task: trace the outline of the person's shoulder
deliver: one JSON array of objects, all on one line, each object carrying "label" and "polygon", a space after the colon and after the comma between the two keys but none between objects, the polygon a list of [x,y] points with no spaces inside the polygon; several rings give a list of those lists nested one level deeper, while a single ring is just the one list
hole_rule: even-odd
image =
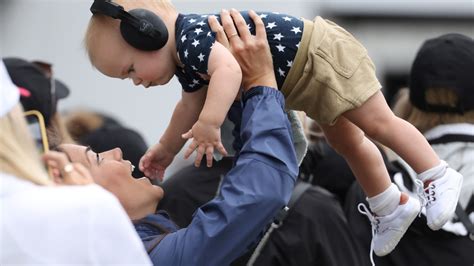
[{"label": "person's shoulder", "polygon": [[90,215],[92,209],[105,211],[116,208],[113,207],[119,207],[119,202],[112,194],[99,186],[94,184],[79,186],[34,186],[17,194],[14,199],[14,202],[18,211],[23,210],[28,210],[32,214],[36,213],[40,217],[66,217],[72,214],[76,217],[84,215]]}]

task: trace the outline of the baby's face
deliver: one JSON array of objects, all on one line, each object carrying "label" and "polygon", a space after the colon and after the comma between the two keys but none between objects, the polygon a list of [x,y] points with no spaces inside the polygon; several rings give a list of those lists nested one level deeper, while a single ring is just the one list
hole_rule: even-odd
[{"label": "baby's face", "polygon": [[155,51],[144,51],[136,49],[125,42],[118,32],[104,32],[100,39],[93,47],[94,61],[93,63],[98,70],[104,74],[111,77],[123,79],[130,78],[136,86],[142,85],[147,88],[147,87],[167,84],[174,75],[176,68],[176,60],[173,54],[176,54],[173,42],[169,41],[162,49]]}]

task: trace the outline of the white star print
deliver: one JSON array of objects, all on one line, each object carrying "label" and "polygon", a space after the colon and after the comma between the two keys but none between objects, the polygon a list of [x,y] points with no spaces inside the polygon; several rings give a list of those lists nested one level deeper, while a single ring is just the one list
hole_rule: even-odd
[{"label": "white star print", "polygon": [[266,27],[266,28],[270,28],[271,29],[278,26],[276,24],[275,22],[270,22],[272,23],[268,23]]},{"label": "white star print", "polygon": [[291,68],[293,64],[293,61],[287,61],[287,67]]},{"label": "white star print", "polygon": [[296,34],[300,32],[301,32],[300,27],[292,27],[292,30],[290,30]]},{"label": "white star print", "polygon": [[267,18],[267,14],[261,14],[260,17],[262,19]]},{"label": "white star print", "polygon": [[290,21],[293,19],[291,18],[286,16],[282,18],[286,21]]},{"label": "white star print", "polygon": [[196,28],[194,31],[198,36],[199,34],[200,33],[204,31],[200,28]]},{"label": "white star print", "polygon": [[192,69],[195,71],[199,70],[193,65],[191,65]]},{"label": "white star print", "polygon": [[185,36],[184,34],[181,38],[181,40],[183,43],[186,39],[187,40],[186,34]]},{"label": "white star print", "polygon": [[195,46],[193,47],[197,47],[200,43],[199,40],[193,40],[195,41],[191,44]]},{"label": "white star print", "polygon": [[211,36],[211,32],[208,32],[207,35],[207,37],[210,37]]},{"label": "white star print", "polygon": [[187,21],[190,23],[192,23],[196,22],[196,19],[193,18]]},{"label": "white star print", "polygon": [[201,52],[198,57],[201,63],[202,62],[204,61],[204,57],[205,57]]},{"label": "white star print", "polygon": [[296,47],[299,48],[301,42],[300,41],[297,45],[296,43]]},{"label": "white star print", "polygon": [[247,27],[250,32],[251,29],[251,24],[247,24]]},{"label": "white star print", "polygon": [[185,59],[186,58],[187,58],[189,53],[188,52],[187,48],[184,52]]},{"label": "white star print", "polygon": [[201,15],[202,18],[207,18],[209,16],[207,15]]},{"label": "white star print", "polygon": [[202,26],[206,25],[205,24],[203,21],[199,21],[201,22],[197,23],[197,25]]},{"label": "white star print", "polygon": [[280,42],[281,40],[281,38],[285,37],[280,33],[277,34],[274,34],[274,36],[273,40],[278,39]]},{"label": "white star print", "polygon": [[199,80],[193,79],[193,84],[199,84]]},{"label": "white star print", "polygon": [[280,45],[282,44],[279,44],[275,47],[277,48],[279,52],[284,52],[284,49],[287,47]]},{"label": "white star print", "polygon": [[282,75],[284,77],[285,76],[285,72],[280,68],[278,68],[278,71],[281,77]]}]

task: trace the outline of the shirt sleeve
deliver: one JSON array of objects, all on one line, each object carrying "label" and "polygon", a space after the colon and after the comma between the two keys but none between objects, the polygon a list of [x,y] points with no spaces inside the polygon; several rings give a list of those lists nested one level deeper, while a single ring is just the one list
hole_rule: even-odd
[{"label": "shirt sleeve", "polygon": [[245,252],[249,245],[253,243],[279,210],[288,202],[296,177],[298,170],[295,153],[293,149],[290,124],[284,111],[284,99],[281,93],[275,89],[264,87],[257,87],[247,99],[242,113],[241,134],[243,145],[234,167],[226,176],[222,184],[220,194],[214,199],[197,210],[191,223],[188,227],[166,236],[150,255],[153,262],[165,265],[227,265]]},{"label": "shirt sleeve", "polygon": [[208,81],[203,79],[202,75],[208,75],[208,62],[211,51],[215,41],[215,34],[212,32],[207,23],[207,17],[203,17],[195,15],[189,15],[182,20],[183,26],[183,30],[179,34],[177,41],[177,49],[180,60],[184,67],[176,71],[176,74],[184,90],[188,92],[192,92],[197,90],[203,86],[208,84]]}]

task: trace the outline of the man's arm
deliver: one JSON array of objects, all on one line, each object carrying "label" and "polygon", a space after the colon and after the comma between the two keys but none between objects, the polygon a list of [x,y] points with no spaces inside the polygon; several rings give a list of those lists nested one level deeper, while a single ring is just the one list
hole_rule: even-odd
[{"label": "man's arm", "polygon": [[226,176],[222,184],[220,194],[213,200],[197,210],[191,223],[188,227],[166,236],[158,246],[150,255],[154,262],[166,265],[227,265],[236,258],[241,255],[258,236],[275,215],[288,201],[296,178],[298,169],[295,154],[292,143],[290,124],[284,111],[284,99],[282,94],[275,89],[267,87],[256,87],[245,94],[245,106],[242,114],[241,137],[243,146],[235,166]]}]

